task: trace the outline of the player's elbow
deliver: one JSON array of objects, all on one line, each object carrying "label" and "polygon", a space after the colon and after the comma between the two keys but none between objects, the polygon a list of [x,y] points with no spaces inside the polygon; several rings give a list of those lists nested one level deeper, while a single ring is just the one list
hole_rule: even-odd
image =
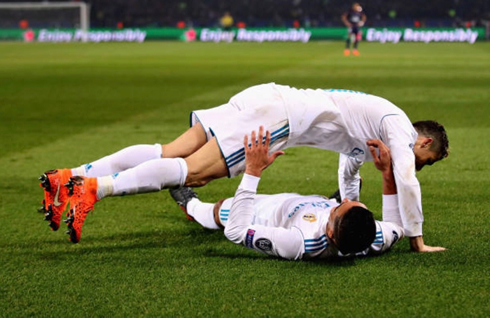
[{"label": "player's elbow", "polygon": [[236,244],[238,244],[242,243],[243,236],[242,234],[243,230],[239,227],[229,225],[225,227],[224,232],[226,238]]}]

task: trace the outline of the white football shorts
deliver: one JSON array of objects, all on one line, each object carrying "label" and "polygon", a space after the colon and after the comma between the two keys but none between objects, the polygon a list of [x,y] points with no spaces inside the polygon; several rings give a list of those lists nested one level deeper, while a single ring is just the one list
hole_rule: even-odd
[{"label": "white football shorts", "polygon": [[269,151],[271,153],[286,148],[289,134],[289,125],[288,116],[284,105],[284,101],[281,95],[274,86],[274,84],[270,83],[251,87],[233,96],[228,103],[214,108],[194,111],[191,114],[191,127],[199,121],[206,131],[207,139],[216,138],[222,154],[225,159],[228,170],[228,177],[234,177],[242,173],[245,169],[245,152],[243,144],[245,134],[249,135],[254,130],[258,132],[259,127],[262,126],[271,133],[271,143]]}]

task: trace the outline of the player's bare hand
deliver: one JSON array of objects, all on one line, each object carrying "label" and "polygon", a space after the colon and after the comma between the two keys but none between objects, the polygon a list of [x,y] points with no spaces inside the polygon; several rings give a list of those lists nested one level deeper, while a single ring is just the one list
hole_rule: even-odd
[{"label": "player's bare hand", "polygon": [[412,251],[419,252],[437,252],[444,251],[447,249],[443,247],[437,247],[433,246],[423,245],[420,249],[416,250],[414,250]]},{"label": "player's bare hand", "polygon": [[269,155],[269,148],[271,140],[271,134],[267,130],[264,137],[264,127],[260,126],[258,133],[257,135],[256,131],[251,131],[250,142],[247,134],[244,137],[245,159],[246,167],[245,173],[259,177],[261,176],[262,171],[275,161],[277,157],[285,153],[282,151],[277,151]]},{"label": "player's bare hand", "polygon": [[444,251],[447,249],[443,247],[437,247],[425,245],[422,236],[417,236],[419,237],[410,237],[410,242],[411,250],[415,252],[437,252]]},{"label": "player's bare hand", "polygon": [[[381,140],[377,139],[371,139],[366,142],[372,155],[375,167],[382,172],[391,172],[392,167],[391,163],[391,159],[390,150]],[[378,149],[378,151],[375,150]]]}]

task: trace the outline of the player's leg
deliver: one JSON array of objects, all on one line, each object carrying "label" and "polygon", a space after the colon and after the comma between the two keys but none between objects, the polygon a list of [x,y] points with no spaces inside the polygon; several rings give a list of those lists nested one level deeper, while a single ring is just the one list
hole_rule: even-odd
[{"label": "player's leg", "polygon": [[67,183],[71,177],[76,176],[98,177],[113,174],[135,166],[143,162],[153,159],[161,157],[162,148],[159,144],[151,145],[143,145],[142,144],[128,147],[90,163],[85,164],[75,168],[69,169],[59,169],[47,171],[40,177],[41,185],[44,189],[44,197],[43,204],[40,211],[45,213],[45,221],[49,221],[49,225],[53,231],[59,228],[61,217],[68,204],[68,189],[62,185]]},{"label": "player's leg", "polygon": [[[76,195],[71,203],[70,217],[77,218],[76,213],[80,213],[79,204],[82,208],[84,214],[93,209],[93,204],[84,204],[84,202],[95,202],[107,196],[114,196],[158,191],[162,189],[181,186],[190,186],[195,187],[202,186],[214,179],[228,176],[233,177],[244,171],[244,159],[243,136],[261,125],[269,129],[276,138],[271,144],[271,152],[281,149],[285,146],[288,136],[288,127],[287,114],[283,106],[284,102],[273,84],[266,84],[248,89],[232,97],[229,103],[209,110],[192,112],[192,123],[200,122],[205,129],[189,130],[187,135],[177,140],[169,147],[164,147],[163,152],[171,153],[179,143],[183,145],[190,143],[189,149],[193,149],[196,138],[189,138],[196,134],[200,134],[200,140],[208,139],[209,141],[196,151],[185,158],[160,158],[147,161],[137,166],[113,175],[96,178],[96,182],[92,182],[93,178],[74,180],[73,190],[91,197],[84,199]],[[71,229],[77,234],[76,241],[80,231],[76,229]],[[264,116],[264,109],[268,110],[268,116]],[[69,221],[69,225],[78,223]],[[223,118],[228,119],[224,123]],[[258,111],[259,106],[262,111]]]},{"label": "player's leg", "polygon": [[212,180],[228,176],[228,168],[216,138],[213,138],[197,151],[185,159],[187,166],[187,173],[185,181],[185,186],[195,187],[199,187],[203,186]]},{"label": "player's leg", "polygon": [[167,144],[162,145],[162,158],[173,158],[180,157],[185,158],[192,154],[202,147],[207,141],[207,136],[205,131],[201,123],[197,122],[183,134],[171,142]]},{"label": "player's leg", "polygon": [[128,147],[90,163],[86,164],[72,170],[73,175],[92,177],[98,177],[105,176],[120,172],[134,167],[144,162],[155,159],[162,158],[167,158],[186,157],[193,153],[206,143],[206,135],[201,124],[197,123],[173,141],[167,144],[143,145],[136,145]]},{"label": "player's leg", "polygon": [[137,166],[109,176],[95,178],[77,177],[71,178],[67,188],[71,194],[70,203],[70,208],[67,221],[68,227],[68,233],[72,242],[76,243],[80,240],[82,227],[86,216],[93,208],[95,203],[105,197],[144,193],[159,191],[166,188],[179,187],[184,185],[191,186],[202,186],[213,179],[227,176],[228,170],[215,138],[213,139],[196,152],[184,160],[183,158],[160,158],[147,161]]},{"label": "player's leg", "polygon": [[182,187],[178,188],[174,188],[169,191],[172,197],[184,212],[189,220],[197,222],[205,228],[212,229],[222,229],[223,227],[219,221],[218,212],[224,199],[220,200],[215,204],[203,202],[199,199],[197,194],[189,187]]},{"label": "player's leg", "polygon": [[198,122],[179,137],[167,145],[145,145],[143,144],[130,146],[110,155],[72,169],[60,169],[47,171],[40,177],[41,185],[44,189],[44,198],[42,206],[39,211],[45,213],[45,218],[52,230],[57,230],[59,227],[61,216],[66,208],[68,201],[68,189],[62,185],[67,183],[72,176],[99,177],[111,175],[137,166],[148,161],[164,157],[168,158],[177,157],[186,157],[201,147],[206,141],[206,134],[201,124]]},{"label": "player's leg", "polygon": [[[188,170],[192,173],[191,183],[198,185],[203,185],[214,178],[227,175],[227,168],[221,156],[220,149],[215,141],[213,147],[207,147],[200,153],[200,148],[212,135],[210,129],[211,125],[220,124],[227,115],[238,112],[237,108],[228,104],[206,110],[193,112],[191,117],[193,126],[181,136],[172,142],[160,148],[160,157],[144,161],[138,165],[120,172],[94,178],[72,178],[71,183],[67,188],[72,194],[70,200],[70,208],[67,221],[71,240],[75,243],[80,240],[81,230],[86,214],[93,209],[93,205],[99,200],[107,196],[113,196],[152,192],[167,188],[183,186],[186,182]],[[192,157],[189,169],[188,164],[183,158],[167,158],[171,156],[187,157],[198,149],[200,155]],[[198,180],[201,175],[204,180]]]},{"label": "player's leg", "polygon": [[127,147],[114,153],[72,169],[71,169],[74,176],[97,177],[109,175],[131,168],[140,164],[143,162],[161,157],[162,153],[162,146],[159,144],[150,145],[146,144],[140,144]]},{"label": "player's leg", "polygon": [[351,30],[349,27],[347,38],[345,44],[344,55],[346,56],[350,55],[351,39],[351,34],[352,36]]},{"label": "player's leg", "polygon": [[186,158],[162,158],[150,160],[130,169],[121,172],[116,175],[106,176],[97,178],[99,183],[98,190],[98,199],[108,196],[117,196],[160,191],[167,188],[182,186],[189,186],[196,187],[203,186],[211,180],[227,176],[228,172],[227,167],[215,138],[213,138],[197,151]]},{"label": "player's leg", "polygon": [[150,160],[161,158],[162,152],[162,146],[158,144],[152,145],[143,145],[142,144],[128,147],[90,163],[71,169],[59,169],[47,171],[40,177],[41,185],[44,189],[44,199],[40,212],[44,212],[45,218],[52,230],[58,230],[61,217],[67,206],[69,198],[68,189],[64,186],[72,176],[100,177],[114,174],[133,167]]},{"label": "player's leg", "polygon": [[353,55],[357,56],[361,54],[359,53],[358,48],[358,44],[359,42],[360,30],[357,28],[356,27],[353,33],[353,40],[354,38],[353,45]]}]

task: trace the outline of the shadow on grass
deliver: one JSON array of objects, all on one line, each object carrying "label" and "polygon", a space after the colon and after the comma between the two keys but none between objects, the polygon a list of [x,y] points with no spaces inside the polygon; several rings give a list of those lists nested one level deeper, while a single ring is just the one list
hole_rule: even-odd
[{"label": "shadow on grass", "polygon": [[209,250],[202,254],[206,257],[215,257],[217,258],[235,260],[240,259],[275,262],[295,262],[304,264],[308,264],[308,266],[322,266],[343,267],[356,265],[356,262],[360,259],[356,258],[330,259],[325,259],[321,260],[319,259],[303,261],[297,261],[289,260],[281,258],[269,256],[257,253],[258,254],[249,254],[245,252],[242,253],[238,252],[233,252],[225,251],[223,252],[215,250]]},{"label": "shadow on grass", "polygon": [[[42,242],[31,240],[17,243],[13,242],[0,244],[0,248],[15,256],[28,257],[50,261],[68,260],[85,255],[114,255],[125,251],[159,249],[168,249],[190,251],[193,255],[208,258],[239,260],[253,260],[269,262],[292,262],[288,260],[269,256],[252,251],[241,246],[237,246],[227,240],[221,231],[217,231],[202,229],[192,229],[187,231],[175,230],[142,231],[101,236],[88,235],[82,238],[81,242],[77,244],[72,244],[67,237],[56,235]],[[359,262],[365,262],[379,257],[350,257],[348,258],[316,259],[298,262],[312,266],[347,267],[355,265]]]},{"label": "shadow on grass", "polygon": [[6,242],[0,244],[0,249],[10,254],[21,256],[37,256],[43,258],[56,259],[60,259],[77,255],[101,253],[115,253],[126,250],[164,248],[170,248],[195,249],[200,246],[222,241],[226,241],[221,232],[202,229],[193,229],[184,234],[180,231],[171,230],[167,231],[142,231],[138,232],[124,233],[103,236],[85,235],[78,244],[73,244],[69,241],[68,236],[58,232],[54,232],[51,238],[42,241],[31,239],[20,242]]}]

